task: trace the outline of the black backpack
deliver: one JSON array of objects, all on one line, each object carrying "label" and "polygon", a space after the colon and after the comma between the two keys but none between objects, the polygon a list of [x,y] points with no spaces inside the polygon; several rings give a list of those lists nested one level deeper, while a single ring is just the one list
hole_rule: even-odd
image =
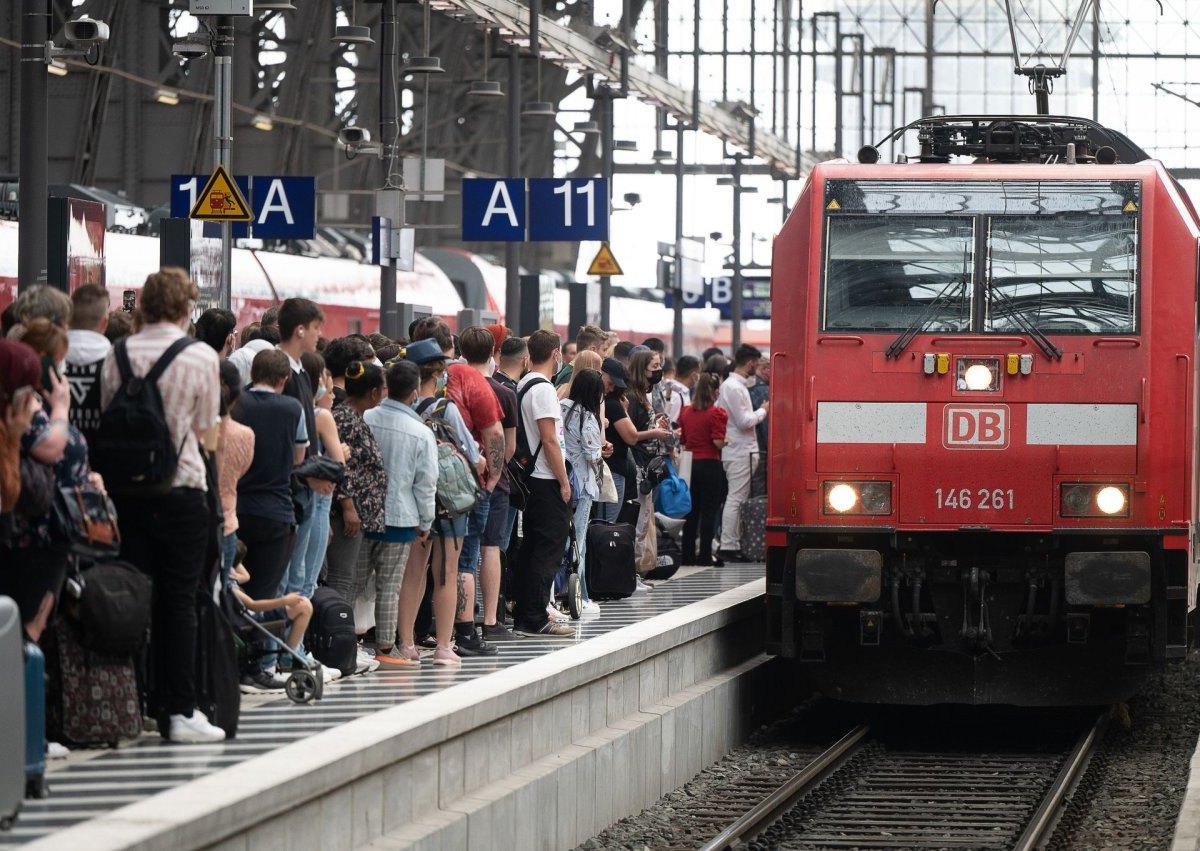
[{"label": "black backpack", "polygon": [[315,590],[311,599],[314,614],[305,637],[305,644],[313,656],[326,667],[340,670],[344,677],[354,674],[357,666],[357,640],[353,609],[336,590],[328,586],[322,586]]},{"label": "black backpack", "polygon": [[108,492],[120,496],[149,496],[165,494],[171,490],[182,446],[176,447],[173,442],[157,382],[174,358],[188,346],[200,342],[188,336],[173,342],[144,377],[133,375],[124,339],[114,345],[114,355],[120,373],[121,385],[100,419],[92,449],[92,466],[103,478]]},{"label": "black backpack", "polygon": [[522,411],[523,399],[532,387],[542,383],[549,383],[545,378],[529,381],[517,394],[518,408],[518,424],[516,432],[516,446],[514,454],[508,463],[508,468],[510,487],[510,502],[515,509],[524,510],[529,494],[529,482],[542,448],[540,440],[536,450],[531,450],[526,434]]}]

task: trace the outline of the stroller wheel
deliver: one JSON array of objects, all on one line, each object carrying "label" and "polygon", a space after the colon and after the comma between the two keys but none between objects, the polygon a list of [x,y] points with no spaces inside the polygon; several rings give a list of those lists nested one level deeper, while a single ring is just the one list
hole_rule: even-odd
[{"label": "stroller wheel", "polygon": [[320,673],[316,674],[307,670],[301,669],[292,672],[285,684],[285,690],[289,699],[298,704],[305,704],[311,702],[318,697],[323,685],[323,678]]},{"label": "stroller wheel", "polygon": [[580,576],[576,573],[573,573],[568,576],[566,600],[571,617],[576,620],[580,619],[582,612],[582,592]]}]

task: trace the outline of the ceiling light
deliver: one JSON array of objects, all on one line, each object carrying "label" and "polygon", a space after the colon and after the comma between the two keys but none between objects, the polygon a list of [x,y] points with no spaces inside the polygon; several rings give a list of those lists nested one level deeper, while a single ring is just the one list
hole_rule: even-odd
[{"label": "ceiling light", "polygon": [[616,140],[613,144],[613,150],[623,152],[635,152],[638,150],[638,146],[636,142],[631,140]]},{"label": "ceiling light", "polygon": [[336,27],[331,42],[338,44],[349,45],[361,44],[366,45],[375,43],[371,36],[371,31],[369,27],[353,25],[341,25]]},{"label": "ceiling light", "polygon": [[422,74],[426,73],[437,74],[445,73],[441,65],[440,58],[433,56],[419,56],[413,57],[403,66],[403,72],[411,74]]},{"label": "ceiling light", "polygon": [[155,93],[154,97],[157,102],[161,104],[173,106],[178,105],[180,101],[179,92],[173,89],[167,88],[158,88]]},{"label": "ceiling light", "polygon": [[599,135],[601,131],[596,121],[587,120],[578,122],[574,126],[574,131],[584,135]]},{"label": "ceiling light", "polygon": [[254,0],[253,7],[253,12],[266,11],[296,11],[296,6],[289,0]]},{"label": "ceiling light", "polygon": [[503,96],[503,91],[500,83],[495,81],[481,80],[470,82],[467,92],[468,96],[481,97],[498,97]]},{"label": "ceiling light", "polygon": [[68,73],[67,65],[64,61],[57,59],[53,59],[47,66],[47,72],[56,76],[66,76]]},{"label": "ceiling light", "polygon": [[269,115],[258,113],[253,118],[250,123],[256,129],[263,131],[269,131],[273,130],[273,123],[272,119]]},{"label": "ceiling light", "polygon": [[544,101],[528,101],[524,106],[521,114],[526,117],[549,118],[554,118],[557,114],[553,103]]},{"label": "ceiling light", "polygon": [[664,149],[657,149],[652,152],[652,159],[658,161],[673,160],[673,155],[671,151]]}]

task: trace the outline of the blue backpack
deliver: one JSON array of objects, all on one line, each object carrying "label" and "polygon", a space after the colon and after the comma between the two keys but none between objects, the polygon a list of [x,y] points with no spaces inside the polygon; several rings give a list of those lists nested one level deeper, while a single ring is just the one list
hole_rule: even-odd
[{"label": "blue backpack", "polygon": [[665,464],[665,476],[656,489],[655,500],[657,511],[671,518],[679,519],[684,517],[692,511],[692,501],[687,483],[677,475],[672,464],[667,460]]}]

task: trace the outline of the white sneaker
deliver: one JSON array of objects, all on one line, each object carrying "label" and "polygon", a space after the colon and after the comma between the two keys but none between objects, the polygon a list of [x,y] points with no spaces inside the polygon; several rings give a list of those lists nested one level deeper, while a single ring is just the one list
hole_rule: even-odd
[{"label": "white sneaker", "polygon": [[601,608],[596,602],[589,600],[582,601],[581,610],[581,616],[596,616],[600,614]]},{"label": "white sneaker", "polygon": [[58,760],[65,759],[70,755],[70,750],[59,742],[47,742],[46,749],[46,758],[52,760]]},{"label": "white sneaker", "polygon": [[552,605],[547,606],[547,616],[551,623],[568,623],[570,620],[570,616],[562,612]]},{"label": "white sneaker", "polygon": [[179,715],[170,715],[170,741],[178,743],[213,743],[223,741],[226,737],[225,732],[221,729],[212,725],[204,713],[195,708],[190,717]]},{"label": "white sneaker", "polygon": [[356,673],[360,674],[373,672],[379,668],[380,664],[373,654],[366,651],[361,644],[357,647],[356,664]]},{"label": "white sneaker", "polygon": [[636,584],[633,594],[639,594],[651,591],[652,587],[643,581],[642,577],[639,574],[636,578]]}]

